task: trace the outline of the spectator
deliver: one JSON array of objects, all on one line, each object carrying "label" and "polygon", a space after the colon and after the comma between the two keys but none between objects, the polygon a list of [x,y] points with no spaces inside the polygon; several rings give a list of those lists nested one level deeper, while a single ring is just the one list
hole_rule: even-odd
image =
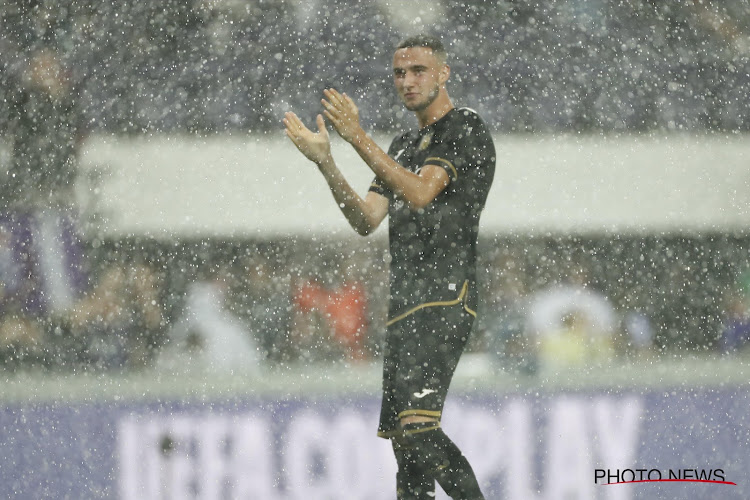
[{"label": "spectator", "polygon": [[43,328],[37,321],[17,310],[5,312],[0,319],[0,367],[13,370],[23,368],[30,368],[43,366],[45,362],[46,347]]},{"label": "spectator", "polygon": [[186,369],[218,373],[257,372],[262,363],[261,355],[250,332],[245,328],[240,319],[227,310],[226,305],[229,275],[223,271],[189,285],[186,295],[185,306],[182,315],[167,333],[166,343],[156,362],[157,369]]},{"label": "spectator", "polygon": [[632,310],[625,313],[623,319],[623,328],[627,345],[625,347],[627,352],[638,357],[648,356],[653,353],[654,331],[654,327],[650,318],[643,312],[639,310]]},{"label": "spectator", "polygon": [[587,329],[587,321],[585,315],[579,310],[573,310],[562,316],[555,329],[545,332],[537,341],[537,355],[538,363],[546,370],[553,370],[571,367],[582,367],[592,361],[590,354],[592,350],[589,346],[589,333]]},{"label": "spectator", "polygon": [[129,351],[130,365],[134,367],[144,367],[152,362],[158,349],[163,342],[163,334],[166,323],[163,303],[161,278],[150,265],[139,263],[130,267],[129,286],[131,307],[136,314],[130,319],[133,323],[132,327],[136,333],[132,338]]},{"label": "spectator", "polygon": [[614,334],[617,324],[615,311],[609,300],[601,293],[578,282],[553,286],[536,293],[531,299],[529,307],[528,320],[529,331],[537,347],[538,362],[542,368],[557,368],[565,366],[579,366],[609,360],[613,355]]},{"label": "spectator", "polygon": [[484,305],[480,315],[480,323],[486,339],[488,351],[499,367],[530,374],[535,372],[535,360],[526,333],[526,323],[525,312],[528,298],[523,270],[518,259],[512,256],[500,255],[490,270],[489,299]]},{"label": "spectator", "polygon": [[364,285],[357,279],[355,272],[357,264],[355,260],[349,259],[343,265],[343,275],[338,286],[329,290],[325,308],[325,313],[330,325],[334,339],[343,349],[346,358],[353,361],[362,361],[368,357],[367,349],[368,317],[368,299]]},{"label": "spectator", "polygon": [[292,311],[290,281],[288,277],[279,275],[274,265],[265,256],[258,254],[246,259],[242,262],[236,275],[240,277],[235,290],[231,294],[231,310],[242,320],[257,341],[262,354],[268,361],[276,363],[287,361],[291,358],[290,324]]},{"label": "spectator", "polygon": [[126,277],[124,269],[118,264],[111,264],[103,270],[99,279],[92,289],[83,295],[72,308],[66,320],[66,333],[58,342],[60,363],[95,367],[101,369],[125,368],[127,360],[127,333],[124,328],[125,324],[125,316],[128,312],[126,294]]},{"label": "spectator", "polygon": [[330,325],[325,315],[325,310],[328,300],[328,290],[317,276],[312,275],[308,277],[297,280],[293,286],[292,297],[292,302],[294,310],[292,324],[291,336],[295,357],[311,360],[331,360],[339,357],[336,347],[332,341],[332,334]]},{"label": "spectator", "polygon": [[0,310],[4,310],[6,303],[8,303],[20,285],[19,267],[15,257],[12,245],[12,233],[4,226],[0,224]]},{"label": "spectator", "polygon": [[42,364],[45,360],[46,343],[43,330],[39,322],[28,313],[25,300],[27,287],[21,278],[21,269],[14,251],[14,236],[11,229],[0,223],[0,366],[11,369],[26,368]]},{"label": "spectator", "polygon": [[750,343],[750,307],[748,307],[748,300],[744,294],[735,293],[730,295],[726,300],[725,313],[719,341],[719,346],[721,353],[730,354],[745,350]]},{"label": "spectator", "polygon": [[67,332],[59,340],[60,349],[59,358],[62,363],[72,363],[99,369],[118,369],[143,367],[152,359],[154,350],[159,341],[159,333],[165,324],[161,304],[160,285],[154,271],[144,264],[133,264],[124,266],[113,262],[105,267],[97,284],[77,302],[64,322]]},{"label": "spectator", "polygon": [[0,216],[12,221],[19,232],[18,239],[29,245],[19,245],[16,250],[24,268],[18,294],[25,294],[40,321],[49,315],[64,315],[73,304],[83,281],[77,267],[82,256],[76,224],[75,182],[77,174],[77,154],[83,138],[82,115],[80,111],[78,88],[74,85],[70,61],[66,59],[66,39],[70,30],[68,9],[58,7],[49,2],[31,2],[11,1],[0,10],[5,29],[0,37],[0,81],[3,85],[3,115],[0,119],[8,143],[10,156],[0,175]]},{"label": "spectator", "polygon": [[2,203],[7,208],[34,211],[47,208],[70,207],[74,202],[74,184],[76,176],[76,160],[77,150],[82,138],[79,115],[69,75],[59,55],[53,48],[44,46],[33,50],[29,57],[26,70],[14,79],[15,89],[12,95],[10,136],[12,140],[12,161],[2,185]]},{"label": "spectator", "polygon": [[297,312],[297,347],[306,350],[311,350],[313,354],[326,359],[345,359],[353,361],[362,361],[368,357],[368,299],[366,289],[356,275],[357,261],[352,258],[346,260],[341,266],[342,271],[339,278],[331,280],[334,284],[325,285],[321,279],[315,276],[300,282],[295,288],[293,301]]}]

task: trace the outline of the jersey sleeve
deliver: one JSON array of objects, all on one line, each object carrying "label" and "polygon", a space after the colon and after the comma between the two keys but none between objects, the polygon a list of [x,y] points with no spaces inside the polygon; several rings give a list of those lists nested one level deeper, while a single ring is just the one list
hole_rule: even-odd
[{"label": "jersey sleeve", "polygon": [[481,169],[487,165],[494,164],[494,146],[490,135],[485,125],[476,113],[468,109],[459,109],[458,112],[464,114],[461,118],[440,143],[435,144],[430,151],[430,155],[423,161],[423,166],[430,165],[438,166],[446,170],[453,184],[472,174],[474,169]]}]

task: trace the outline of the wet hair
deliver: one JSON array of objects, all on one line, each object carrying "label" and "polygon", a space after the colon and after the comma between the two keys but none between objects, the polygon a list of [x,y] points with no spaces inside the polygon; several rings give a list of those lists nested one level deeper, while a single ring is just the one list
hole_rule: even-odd
[{"label": "wet hair", "polygon": [[435,36],[424,34],[420,34],[405,38],[400,42],[395,50],[418,47],[423,47],[431,49],[433,53],[438,59],[440,61],[445,64],[447,60],[447,53],[441,40]]}]

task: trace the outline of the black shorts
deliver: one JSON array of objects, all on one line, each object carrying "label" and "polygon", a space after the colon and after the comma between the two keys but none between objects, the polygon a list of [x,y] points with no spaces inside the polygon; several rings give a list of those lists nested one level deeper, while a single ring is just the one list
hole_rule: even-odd
[{"label": "black shorts", "polygon": [[400,435],[400,418],[411,415],[430,417],[440,420],[446,395],[458,362],[463,352],[471,332],[475,314],[461,302],[453,305],[424,307],[395,322],[389,323],[386,335],[383,371],[383,393],[378,436],[388,438]]}]

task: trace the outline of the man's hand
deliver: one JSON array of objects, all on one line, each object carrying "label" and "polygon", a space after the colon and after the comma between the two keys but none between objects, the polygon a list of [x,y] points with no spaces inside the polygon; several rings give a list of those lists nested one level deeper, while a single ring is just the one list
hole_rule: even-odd
[{"label": "man's hand", "polygon": [[321,101],[325,109],[324,114],[333,125],[339,135],[345,140],[351,144],[359,135],[364,133],[359,122],[359,114],[358,109],[350,97],[345,94],[340,93],[334,89],[327,89],[323,91],[326,98]]},{"label": "man's hand", "polygon": [[316,121],[318,128],[318,133],[313,132],[305,126],[296,114],[292,112],[287,112],[282,120],[286,128],[286,134],[302,154],[319,166],[331,158],[330,139],[322,115],[317,115]]}]

